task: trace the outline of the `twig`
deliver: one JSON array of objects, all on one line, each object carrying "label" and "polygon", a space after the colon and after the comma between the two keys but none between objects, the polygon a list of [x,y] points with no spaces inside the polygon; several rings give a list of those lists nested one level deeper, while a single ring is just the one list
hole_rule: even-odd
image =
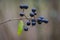
[{"label": "twig", "polygon": [[[28,17],[25,15],[24,15],[27,20],[28,20]],[[24,10],[23,8],[23,12],[24,14]]]},{"label": "twig", "polygon": [[17,20],[21,20],[18,18],[12,18],[14,19],[9,19],[4,21],[0,23],[0,25],[6,23],[10,21]]},{"label": "twig", "polygon": [[[18,20],[22,20],[22,18],[14,18],[13,19],[9,19],[4,21],[0,23],[0,25],[11,21]],[[31,20],[31,18],[28,18],[28,20]],[[25,18],[23,18],[23,19],[27,19]]]}]

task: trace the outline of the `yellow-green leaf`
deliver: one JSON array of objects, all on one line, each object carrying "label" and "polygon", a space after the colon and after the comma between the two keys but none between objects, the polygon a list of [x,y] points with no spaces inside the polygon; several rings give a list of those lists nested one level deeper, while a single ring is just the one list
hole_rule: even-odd
[{"label": "yellow-green leaf", "polygon": [[20,36],[23,30],[24,23],[21,19],[18,23],[18,33],[17,31],[18,35],[19,36]]}]

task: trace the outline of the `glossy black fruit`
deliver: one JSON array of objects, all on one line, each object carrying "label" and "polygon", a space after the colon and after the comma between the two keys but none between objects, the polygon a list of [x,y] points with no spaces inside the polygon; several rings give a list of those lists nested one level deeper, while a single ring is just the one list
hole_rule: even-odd
[{"label": "glossy black fruit", "polygon": [[21,4],[20,7],[22,9],[28,9],[28,5],[26,4]]},{"label": "glossy black fruit", "polygon": [[24,13],[22,12],[20,12],[20,16],[23,17],[24,15]]},{"label": "glossy black fruit", "polygon": [[34,12],[34,15],[37,15],[37,12]]},{"label": "glossy black fruit", "polygon": [[40,18],[38,18],[37,21],[38,24],[41,24],[42,23],[42,19]]},{"label": "glossy black fruit", "polygon": [[31,17],[34,17],[34,13],[32,11],[30,14]]},{"label": "glossy black fruit", "polygon": [[28,27],[24,27],[24,31],[28,31]]},{"label": "glossy black fruit", "polygon": [[46,19],[41,20],[45,23],[48,23],[48,20]]},{"label": "glossy black fruit", "polygon": [[36,24],[36,22],[32,22],[32,26],[35,26]]},{"label": "glossy black fruit", "polygon": [[35,19],[31,19],[32,22],[36,22],[36,20]]},{"label": "glossy black fruit", "polygon": [[36,8],[32,8],[32,12],[36,12]]},{"label": "glossy black fruit", "polygon": [[43,18],[45,17],[41,16],[38,18],[45,19]]},{"label": "glossy black fruit", "polygon": [[30,21],[27,21],[26,25],[27,23],[27,26],[30,26],[31,22],[30,24]]}]

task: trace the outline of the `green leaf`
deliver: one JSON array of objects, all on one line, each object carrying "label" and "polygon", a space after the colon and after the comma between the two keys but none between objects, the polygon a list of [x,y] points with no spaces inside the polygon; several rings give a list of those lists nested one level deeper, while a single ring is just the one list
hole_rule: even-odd
[{"label": "green leaf", "polygon": [[17,31],[18,35],[19,36],[20,36],[23,30],[24,23],[21,19],[18,23],[18,33]]}]

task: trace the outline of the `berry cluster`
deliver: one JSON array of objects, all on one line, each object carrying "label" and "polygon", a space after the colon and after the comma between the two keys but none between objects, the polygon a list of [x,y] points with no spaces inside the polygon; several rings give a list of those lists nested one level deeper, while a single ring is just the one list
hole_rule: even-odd
[{"label": "berry cluster", "polygon": [[[48,19],[46,19],[44,17],[41,16],[37,18],[34,18],[34,16],[36,16],[37,15],[36,8],[33,8],[31,9],[30,17],[31,17],[30,19],[29,18],[27,18],[28,19],[26,23],[27,26],[30,26],[30,25],[35,26],[37,22],[38,24],[40,24],[44,22],[44,23],[48,23]],[[20,15],[22,17],[24,16],[27,17],[24,15],[24,9],[28,9],[28,5],[27,4],[22,4],[20,6],[21,9],[23,9],[23,12],[20,12]],[[24,27],[24,31],[28,31],[28,27]],[[33,17],[33,18],[32,18]]]}]

